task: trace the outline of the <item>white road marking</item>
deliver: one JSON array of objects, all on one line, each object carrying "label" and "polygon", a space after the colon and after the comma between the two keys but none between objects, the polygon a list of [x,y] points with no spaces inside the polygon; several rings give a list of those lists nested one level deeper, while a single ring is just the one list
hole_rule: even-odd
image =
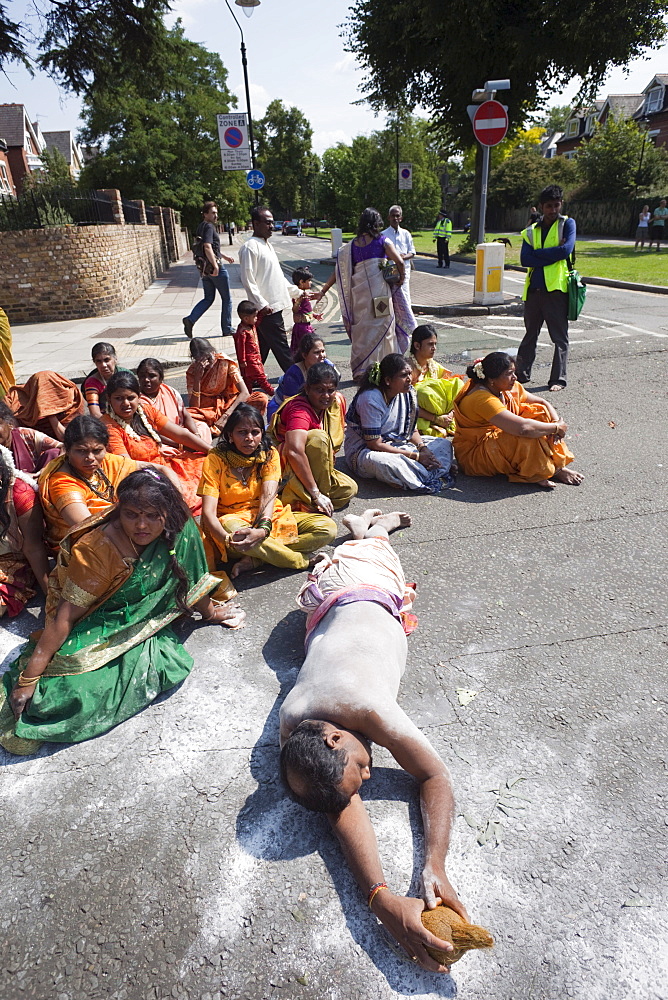
[{"label": "white road marking", "polygon": [[587,313],[585,318],[605,323],[616,326],[622,326],[629,330],[643,333],[652,336],[662,338],[668,337],[668,334],[651,331],[621,321],[617,321],[591,315]]}]

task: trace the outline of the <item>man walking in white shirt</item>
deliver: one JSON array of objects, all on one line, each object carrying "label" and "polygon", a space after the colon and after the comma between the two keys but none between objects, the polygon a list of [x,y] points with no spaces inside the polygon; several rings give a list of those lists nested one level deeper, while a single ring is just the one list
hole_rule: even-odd
[{"label": "man walking in white shirt", "polygon": [[392,205],[388,212],[390,226],[383,231],[381,235],[391,241],[402,258],[406,263],[403,290],[409,306],[411,305],[410,288],[410,273],[411,267],[408,261],[415,257],[416,253],[411,233],[407,229],[400,228],[403,217],[402,208],[398,205]]},{"label": "man walking in white shirt", "polygon": [[275,251],[268,242],[273,232],[274,220],[269,208],[255,206],[250,213],[254,233],[239,250],[240,276],[248,298],[258,309],[257,330],[263,364],[271,350],[284,373],[294,362],[289,349],[283,317],[283,310],[292,306],[292,298],[300,295],[300,290],[285,278]]}]

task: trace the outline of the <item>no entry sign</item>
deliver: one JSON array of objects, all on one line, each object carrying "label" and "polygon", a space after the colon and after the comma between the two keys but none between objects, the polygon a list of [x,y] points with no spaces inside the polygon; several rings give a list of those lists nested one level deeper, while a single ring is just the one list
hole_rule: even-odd
[{"label": "no entry sign", "polygon": [[484,146],[495,146],[503,140],[508,130],[508,115],[503,105],[493,99],[480,104],[473,117],[473,128],[476,139]]}]

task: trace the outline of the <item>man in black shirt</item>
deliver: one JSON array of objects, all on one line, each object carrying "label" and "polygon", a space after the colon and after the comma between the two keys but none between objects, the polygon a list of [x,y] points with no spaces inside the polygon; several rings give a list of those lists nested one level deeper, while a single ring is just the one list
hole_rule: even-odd
[{"label": "man in black shirt", "polygon": [[212,201],[207,201],[202,208],[202,221],[197,228],[196,235],[202,238],[204,254],[209,264],[209,274],[202,274],[204,298],[196,304],[189,316],[183,318],[185,337],[192,338],[194,324],[213,304],[217,289],[222,299],[221,324],[222,336],[232,336],[232,307],[228,272],[222,264],[223,259],[229,263],[234,263],[234,258],[222,255],[220,249],[220,238],[215,226],[218,215],[217,205]]}]

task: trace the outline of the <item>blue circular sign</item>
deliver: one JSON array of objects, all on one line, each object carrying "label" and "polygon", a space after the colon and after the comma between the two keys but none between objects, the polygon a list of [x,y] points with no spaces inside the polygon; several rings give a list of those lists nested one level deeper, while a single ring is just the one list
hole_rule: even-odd
[{"label": "blue circular sign", "polygon": [[403,168],[401,171],[401,177],[405,179],[406,179],[410,178],[411,174],[411,170],[407,168]]},{"label": "blue circular sign", "polygon": [[265,175],[259,170],[255,169],[247,172],[247,185],[253,190],[259,190],[265,185]]},{"label": "blue circular sign", "polygon": [[235,127],[228,127],[224,133],[224,140],[227,146],[234,148],[238,148],[243,143],[244,137],[240,129]]}]

